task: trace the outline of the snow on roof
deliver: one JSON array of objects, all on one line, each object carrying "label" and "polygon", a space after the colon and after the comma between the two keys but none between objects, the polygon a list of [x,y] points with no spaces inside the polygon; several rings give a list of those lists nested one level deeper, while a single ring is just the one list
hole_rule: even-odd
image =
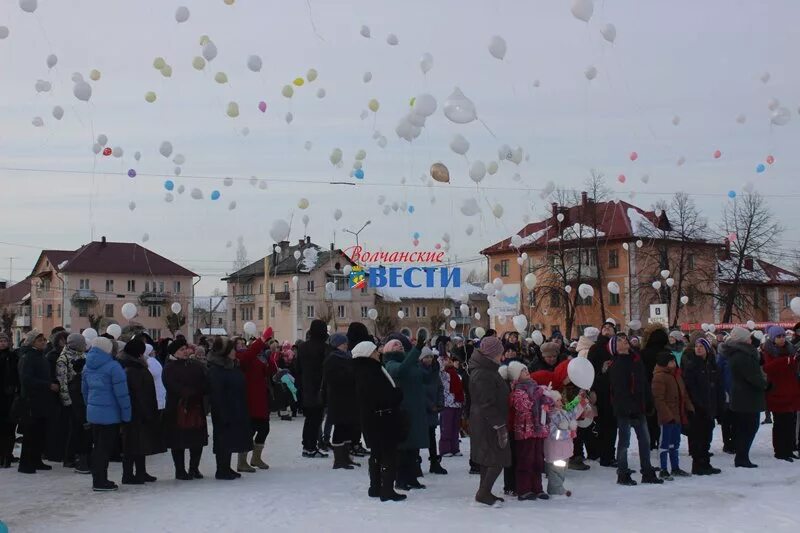
[{"label": "snow on roof", "polygon": [[61,270],[66,267],[66,266],[69,262],[69,260],[65,260],[63,261],[57,265],[57,267],[60,271]]},{"label": "snow on roof", "polygon": [[424,287],[424,274],[419,271],[413,271],[412,278],[415,284],[421,284],[422,286],[417,288],[405,286],[399,287],[381,287],[375,289],[376,294],[382,297],[384,300],[392,302],[399,302],[403,299],[442,299],[459,300],[474,295],[483,295],[484,292],[482,288],[469,283],[461,283],[460,287]]},{"label": "snow on roof", "polygon": [[626,213],[630,221],[632,233],[636,236],[651,236],[657,229],[653,223],[639,211],[633,207],[629,207]]},{"label": "snow on roof", "polygon": [[779,272],[777,277],[778,281],[787,282],[798,282],[800,281],[800,277],[797,276],[792,274],[788,274],[783,272]]},{"label": "snow on roof", "polygon": [[540,238],[547,233],[551,226],[547,226],[542,229],[538,231],[532,233],[522,238],[521,245],[522,246],[528,245],[533,243],[540,239]]},{"label": "snow on roof", "polygon": [[561,236],[551,238],[549,242],[554,242],[577,239],[600,237],[604,237],[605,233],[599,230],[596,230],[590,226],[576,223],[569,227],[565,228]]},{"label": "snow on roof", "polygon": [[[754,261],[752,270],[742,268],[739,279],[743,281],[751,282],[766,283],[770,281],[770,277],[761,267],[758,263]],[[720,280],[732,279],[735,275],[737,266],[737,260],[735,258],[731,259],[718,261],[720,272]]]}]

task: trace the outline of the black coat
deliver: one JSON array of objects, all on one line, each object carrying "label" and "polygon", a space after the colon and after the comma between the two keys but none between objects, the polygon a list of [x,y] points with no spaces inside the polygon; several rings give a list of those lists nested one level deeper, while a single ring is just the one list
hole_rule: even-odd
[{"label": "black coat", "polygon": [[619,417],[635,417],[647,414],[652,404],[652,394],[648,379],[645,374],[645,367],[639,355],[635,353],[629,354],[619,354],[613,357],[611,366],[608,371],[610,382],[611,402],[615,415]]},{"label": "black coat", "polygon": [[0,425],[10,422],[10,411],[15,397],[19,392],[19,375],[17,354],[15,350],[8,349],[0,352]]},{"label": "black coat", "polygon": [[370,358],[353,358],[353,365],[361,424],[367,447],[372,448],[378,447],[382,450],[392,450],[407,437],[408,423],[400,409],[400,404],[403,396],[401,390],[393,385],[391,380],[387,376],[380,362]]},{"label": "black coat", "polygon": [[653,373],[659,356],[664,353],[672,353],[668,346],[669,340],[667,333],[662,329],[654,329],[647,340],[647,342],[641,353],[642,360],[644,364],[648,383],[652,382]]},{"label": "black coat", "polygon": [[355,375],[352,358],[335,349],[327,358],[324,364],[324,379],[327,396],[327,415],[334,425],[343,424],[357,424],[359,419],[358,411]]},{"label": "black coat", "polygon": [[604,336],[599,336],[597,340],[590,348],[587,356],[595,371],[595,377],[592,388],[597,397],[597,404],[598,416],[603,419],[614,418],[614,413],[611,400],[611,388],[608,370],[603,371],[604,364],[611,361],[611,357],[607,349],[609,338]]},{"label": "black coat", "polygon": [[56,393],[51,390],[50,386],[53,382],[49,364],[42,351],[35,350],[33,347],[27,346],[21,349],[19,363],[18,361],[21,391],[20,395],[29,411],[25,413],[35,418],[45,418],[50,416],[57,410],[59,405]]},{"label": "black coat", "polygon": [[122,448],[124,454],[133,455],[151,455],[162,453],[166,450],[163,441],[154,381],[145,361],[125,354],[118,360],[125,370],[132,409],[131,421],[122,425]]},{"label": "black coat", "polygon": [[696,355],[692,346],[682,356],[682,376],[687,392],[694,407],[695,415],[708,419],[715,419],[719,414],[719,408],[723,403],[721,378],[713,354],[709,354],[703,359]]},{"label": "black coat", "polygon": [[720,346],[720,351],[728,360],[732,377],[731,389],[730,410],[734,412],[747,413],[756,413],[766,410],[766,403],[765,394],[768,387],[766,377],[759,364],[759,357],[757,349],[749,343],[734,342],[729,340]]},{"label": "black coat", "polygon": [[247,403],[245,377],[235,361],[212,353],[208,359],[209,369],[208,374],[211,393],[211,409],[213,428],[213,447],[214,453],[239,453],[253,450],[253,445],[251,427]]},{"label": "black coat", "polygon": [[164,368],[162,378],[166,391],[166,402],[162,420],[166,446],[172,449],[181,449],[207,446],[208,442],[208,433],[206,412],[204,399],[209,390],[209,384],[206,368],[198,361],[191,359],[169,359]]},{"label": "black coat", "polygon": [[323,374],[323,365],[330,348],[326,342],[327,337],[326,324],[320,320],[313,320],[310,329],[310,339],[299,346],[297,357],[298,362],[297,367],[302,396],[303,406],[310,408],[321,408],[323,404],[323,398],[321,393]]}]

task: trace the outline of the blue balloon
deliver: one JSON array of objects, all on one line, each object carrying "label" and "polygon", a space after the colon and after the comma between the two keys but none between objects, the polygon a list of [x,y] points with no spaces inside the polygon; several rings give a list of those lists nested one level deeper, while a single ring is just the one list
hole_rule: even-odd
[{"label": "blue balloon", "polygon": [[354,176],[358,179],[363,179],[364,177],[364,173],[363,169],[356,169],[354,173]]},{"label": "blue balloon", "polygon": [[166,180],[164,184],[165,189],[169,191],[172,191],[174,188],[174,182],[171,180]]},{"label": "blue balloon", "polygon": [[420,233],[418,232],[414,232],[413,234],[413,238],[415,239],[419,239],[420,235]]},{"label": "blue balloon", "polygon": [[727,193],[729,194],[727,194],[730,199],[734,199],[736,196],[736,192],[732,190]]},{"label": "blue balloon", "polygon": [[414,206],[412,205],[411,204],[408,208],[408,212],[411,214],[413,214],[415,210]]},{"label": "blue balloon", "polygon": [[764,172],[766,168],[764,164],[763,163],[759,163],[756,168],[756,172],[758,173],[762,173]]},{"label": "blue balloon", "polygon": [[211,194],[211,199],[213,200],[217,200],[219,199],[221,195],[219,191],[218,190],[214,190]]}]

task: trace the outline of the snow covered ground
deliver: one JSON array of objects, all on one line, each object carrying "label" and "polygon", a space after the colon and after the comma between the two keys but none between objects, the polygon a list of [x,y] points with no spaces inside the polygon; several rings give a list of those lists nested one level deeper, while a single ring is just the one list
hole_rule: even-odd
[{"label": "snow covered ground", "polygon": [[[615,471],[593,464],[589,472],[568,472],[567,485],[573,492],[572,498],[559,497],[549,501],[526,502],[508,501],[502,509],[485,508],[472,501],[478,478],[468,475],[467,457],[444,459],[449,476],[425,475],[426,490],[410,492],[407,502],[385,504],[367,497],[367,466],[353,471],[332,471],[331,460],[304,460],[298,453],[303,418],[290,422],[272,421],[272,432],[267,440],[269,469],[229,482],[213,480],[213,458],[207,447],[201,468],[207,479],[182,483],[174,479],[169,453],[149,459],[148,471],[160,480],[148,486],[124,486],[116,493],[97,494],[90,491],[91,477],[75,474],[58,466],[51,472],[27,476],[12,470],[0,470],[0,517],[12,533],[35,532],[162,532],[331,531],[396,532],[559,531],[689,532],[799,531],[798,498],[800,462],[789,464],[771,458],[771,426],[761,426],[752,458],[761,467],[753,470],[733,469],[731,456],[722,453],[718,432],[715,439],[713,464],[723,469],[722,475],[677,480],[661,486],[620,487],[615,484]],[[120,463],[113,463],[110,478],[120,482]],[[683,441],[683,468],[690,468]],[[494,492],[503,490],[500,479]]]}]

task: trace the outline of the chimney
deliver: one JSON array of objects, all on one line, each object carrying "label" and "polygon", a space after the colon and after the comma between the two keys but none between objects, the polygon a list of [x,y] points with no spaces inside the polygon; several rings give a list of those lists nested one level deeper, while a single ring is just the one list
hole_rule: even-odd
[{"label": "chimney", "polygon": [[552,204],[551,202],[552,212],[552,217],[555,219],[558,213],[558,203],[554,202]]},{"label": "chimney", "polygon": [[299,239],[298,244],[298,245],[301,249],[305,243],[305,240],[303,239]]},{"label": "chimney", "polygon": [[335,251],[335,248],[334,243],[330,243],[330,251]]},{"label": "chimney", "polygon": [[101,246],[105,246],[107,241],[105,236],[102,236],[101,239]]},{"label": "chimney", "polygon": [[730,241],[727,237],[724,240],[724,248],[722,260],[728,260],[731,258],[731,254]]},{"label": "chimney", "polygon": [[753,258],[749,256],[746,256],[744,260],[744,268],[750,271],[753,271],[754,267]]},{"label": "chimney", "polygon": [[310,244],[310,236],[306,236],[305,241],[306,244]]},{"label": "chimney", "polygon": [[7,282],[5,281],[0,281],[0,290],[8,288],[7,287]]},{"label": "chimney", "polygon": [[582,191],[581,194],[581,203],[583,207],[586,207],[588,203],[588,194],[586,191]]}]

